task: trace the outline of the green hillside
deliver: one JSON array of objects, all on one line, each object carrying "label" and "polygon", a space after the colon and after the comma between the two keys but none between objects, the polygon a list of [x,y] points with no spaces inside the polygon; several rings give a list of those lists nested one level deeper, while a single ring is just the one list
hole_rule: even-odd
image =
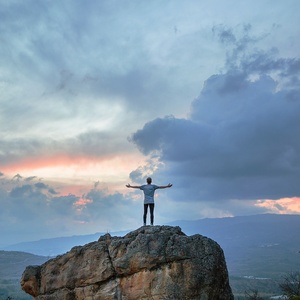
[{"label": "green hillside", "polygon": [[40,265],[49,259],[47,257],[39,256],[28,253],[15,251],[0,251],[0,300],[6,300],[9,296],[16,300],[32,300],[32,297],[27,294],[21,290],[20,283],[20,279],[23,272],[28,265]]},{"label": "green hillside", "polygon": [[[224,251],[230,278],[230,284],[237,299],[242,300],[245,292],[256,290],[267,299],[271,296],[281,294],[277,284],[282,280],[282,276],[294,271],[300,271],[300,237],[299,233],[300,223],[300,215],[277,215],[268,214],[264,215],[245,216],[241,217],[205,219],[193,221],[177,221],[169,225],[180,226],[187,235],[200,234],[209,237],[218,242]],[[12,296],[16,293],[21,293],[19,281],[24,270],[29,265],[42,265],[49,257],[35,255],[19,251],[0,251],[0,300],[6,300],[8,295]],[[46,254],[51,245],[57,247],[67,244],[69,248],[78,245],[83,245],[92,238],[98,240],[99,234],[93,236],[80,236],[52,239],[17,245],[26,247]],[[22,291],[23,295],[13,298],[20,300],[30,299]],[[61,254],[64,249],[60,249]]]}]

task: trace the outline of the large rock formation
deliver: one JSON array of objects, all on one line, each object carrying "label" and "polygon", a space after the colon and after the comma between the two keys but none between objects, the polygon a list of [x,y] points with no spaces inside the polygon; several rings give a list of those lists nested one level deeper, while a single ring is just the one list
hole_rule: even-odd
[{"label": "large rock formation", "polygon": [[122,237],[112,237],[108,234],[101,237],[98,241],[82,246],[75,247],[65,254],[52,259],[40,266],[30,266],[26,268],[22,276],[21,283],[22,289],[37,300],[71,300],[75,299],[90,300],[111,300],[172,299],[182,300],[187,299],[215,300],[220,299],[229,300],[233,298],[228,278],[228,274],[223,252],[219,245],[211,239],[200,235],[186,236],[179,227],[161,226],[142,227]]}]

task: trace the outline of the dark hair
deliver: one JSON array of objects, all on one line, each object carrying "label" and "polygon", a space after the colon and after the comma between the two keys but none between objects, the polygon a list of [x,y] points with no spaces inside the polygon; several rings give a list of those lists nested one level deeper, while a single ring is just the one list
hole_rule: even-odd
[{"label": "dark hair", "polygon": [[150,184],[151,184],[152,180],[151,177],[148,177],[147,179],[147,183]]}]

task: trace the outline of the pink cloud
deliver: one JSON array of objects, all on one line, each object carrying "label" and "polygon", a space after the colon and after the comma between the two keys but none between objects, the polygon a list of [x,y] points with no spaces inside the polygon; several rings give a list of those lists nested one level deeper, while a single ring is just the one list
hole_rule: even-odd
[{"label": "pink cloud", "polygon": [[270,212],[278,214],[299,214],[300,212],[300,198],[298,197],[293,197],[291,198],[283,198],[276,200],[268,200],[270,199],[258,200],[256,201],[255,206],[267,208]]},{"label": "pink cloud", "polygon": [[92,201],[94,200],[80,198],[79,200],[74,203],[74,206],[79,207],[83,207],[81,206],[85,207],[86,205],[86,204],[94,202]]}]

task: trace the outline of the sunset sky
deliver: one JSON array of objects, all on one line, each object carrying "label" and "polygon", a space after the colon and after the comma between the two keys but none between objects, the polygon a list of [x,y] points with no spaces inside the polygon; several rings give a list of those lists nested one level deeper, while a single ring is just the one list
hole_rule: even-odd
[{"label": "sunset sky", "polygon": [[165,224],[177,220],[188,220],[265,213],[300,214],[300,0],[277,1],[261,0],[248,1],[232,0],[191,1],[91,0],[44,0],[0,0],[0,246],[46,238],[134,229],[142,225],[142,191],[125,188],[126,183],[144,185],[146,176],[152,176],[154,184],[164,185],[172,182],[173,188],[156,191],[155,224]]}]

